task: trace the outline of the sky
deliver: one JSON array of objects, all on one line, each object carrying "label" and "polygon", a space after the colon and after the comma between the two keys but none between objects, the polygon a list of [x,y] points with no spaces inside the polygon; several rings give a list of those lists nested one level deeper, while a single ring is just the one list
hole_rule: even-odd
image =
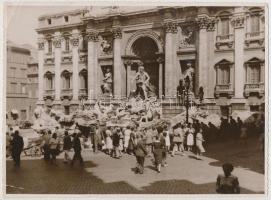
[{"label": "sky", "polygon": [[[20,45],[27,44],[37,47],[37,40],[38,36],[35,30],[38,26],[38,20],[39,16],[46,14],[51,14],[60,12],[73,10],[86,8],[86,6],[71,5],[71,6],[56,5],[52,6],[44,5],[7,5],[6,10],[6,23],[5,23],[6,37],[7,39]],[[92,9],[96,16],[105,13],[110,6],[105,7],[96,7]],[[126,7],[121,7],[121,10],[128,11],[143,10],[141,9],[152,8],[150,7],[144,7],[134,6],[130,7],[124,6]]]},{"label": "sky", "polygon": [[35,30],[38,26],[38,19],[40,15],[61,12],[71,10],[82,8],[85,8],[82,6],[7,6],[6,13],[6,21],[5,26],[6,34],[6,38],[18,44],[28,44],[32,45],[36,47],[37,45],[37,38],[38,36]]}]

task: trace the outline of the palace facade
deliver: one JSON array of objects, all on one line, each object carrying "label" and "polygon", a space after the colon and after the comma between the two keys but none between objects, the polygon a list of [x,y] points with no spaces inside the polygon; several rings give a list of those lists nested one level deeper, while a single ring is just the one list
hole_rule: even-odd
[{"label": "palace facade", "polygon": [[204,104],[207,109],[222,113],[228,113],[234,110],[259,110],[264,107],[265,55],[265,14],[264,7],[201,7],[189,6],[187,7],[145,7],[136,11],[129,11],[128,7],[114,7],[101,14],[96,14],[90,9],[77,10],[49,15],[44,15],[39,18],[39,26],[36,30],[39,35],[38,47],[39,71],[39,98],[38,105],[45,105],[64,110],[67,114],[76,109],[82,100],[91,104],[103,96],[101,87],[106,69],[111,69],[113,76],[113,97],[119,99],[127,97],[136,86],[133,80],[139,64],[143,63],[145,70],[150,76],[150,83],[155,87],[157,96],[165,101],[176,99],[176,88],[184,73],[190,69],[193,73],[193,81],[191,85],[196,97],[201,86],[204,91]]}]

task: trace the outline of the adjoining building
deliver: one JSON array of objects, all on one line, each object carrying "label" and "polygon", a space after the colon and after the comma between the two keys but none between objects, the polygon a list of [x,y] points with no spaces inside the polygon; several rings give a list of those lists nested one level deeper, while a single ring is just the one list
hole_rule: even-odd
[{"label": "adjoining building", "polygon": [[[235,110],[259,110],[264,107],[265,33],[265,12],[264,7],[202,7],[189,6],[185,7],[143,7],[135,11],[130,11],[131,7],[115,7],[99,13],[90,9],[86,9],[41,16],[37,30],[39,37],[38,45],[39,49],[39,105],[45,105],[64,110],[68,113],[75,110],[80,104],[80,100],[87,99],[90,104],[102,96],[101,86],[107,67],[113,72],[113,98],[121,98],[129,96],[131,90],[135,89],[135,84],[132,79],[137,71],[139,64],[143,62],[146,71],[150,76],[150,83],[155,87],[158,98],[168,100],[176,98],[176,89],[179,81],[188,70],[192,67],[193,75],[192,87],[196,97],[201,86],[204,91],[204,105],[211,111],[226,115]],[[102,9],[97,6],[95,11]]]},{"label": "adjoining building", "polygon": [[[18,121],[32,121],[33,114],[38,98],[37,92],[38,86],[38,64],[36,58],[33,57],[33,53],[35,50],[29,48],[29,46],[23,45],[19,45],[9,41],[7,43],[7,47],[6,88],[6,111],[8,119],[7,122],[12,121],[11,113],[18,115]],[[34,79],[35,83],[32,83]]]}]

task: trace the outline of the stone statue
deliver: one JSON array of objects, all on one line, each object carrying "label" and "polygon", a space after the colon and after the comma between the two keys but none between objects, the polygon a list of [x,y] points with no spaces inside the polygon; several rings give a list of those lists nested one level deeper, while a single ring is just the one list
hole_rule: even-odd
[{"label": "stone statue", "polygon": [[107,40],[103,39],[101,43],[101,51],[104,53],[109,53],[111,50],[111,46]]},{"label": "stone statue", "polygon": [[140,65],[138,69],[138,71],[135,76],[133,80],[133,81],[136,80],[136,88],[135,95],[138,96],[138,95],[144,100],[148,98],[148,97],[147,93],[149,89],[150,91],[149,84],[149,80],[150,78],[147,72],[145,72],[144,67],[143,65]]},{"label": "stone statue", "polygon": [[193,68],[191,63],[187,63],[187,69],[184,71],[183,76],[183,80],[184,80],[188,77],[190,81],[190,91],[194,92],[192,91],[194,91],[193,85],[194,81],[194,68]]},{"label": "stone statue", "polygon": [[107,94],[112,95],[112,85],[113,83],[112,78],[112,74],[110,68],[107,68],[103,81],[103,85],[102,83],[101,87],[103,94]]}]

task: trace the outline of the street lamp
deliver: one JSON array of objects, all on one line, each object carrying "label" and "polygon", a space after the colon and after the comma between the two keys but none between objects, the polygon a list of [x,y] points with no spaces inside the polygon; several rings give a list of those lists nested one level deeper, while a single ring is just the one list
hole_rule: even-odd
[{"label": "street lamp", "polygon": [[190,81],[189,77],[187,76],[185,79],[185,85],[186,97],[186,101],[185,105],[186,109],[186,123],[188,124],[189,113],[188,108],[189,110],[189,95]]}]

